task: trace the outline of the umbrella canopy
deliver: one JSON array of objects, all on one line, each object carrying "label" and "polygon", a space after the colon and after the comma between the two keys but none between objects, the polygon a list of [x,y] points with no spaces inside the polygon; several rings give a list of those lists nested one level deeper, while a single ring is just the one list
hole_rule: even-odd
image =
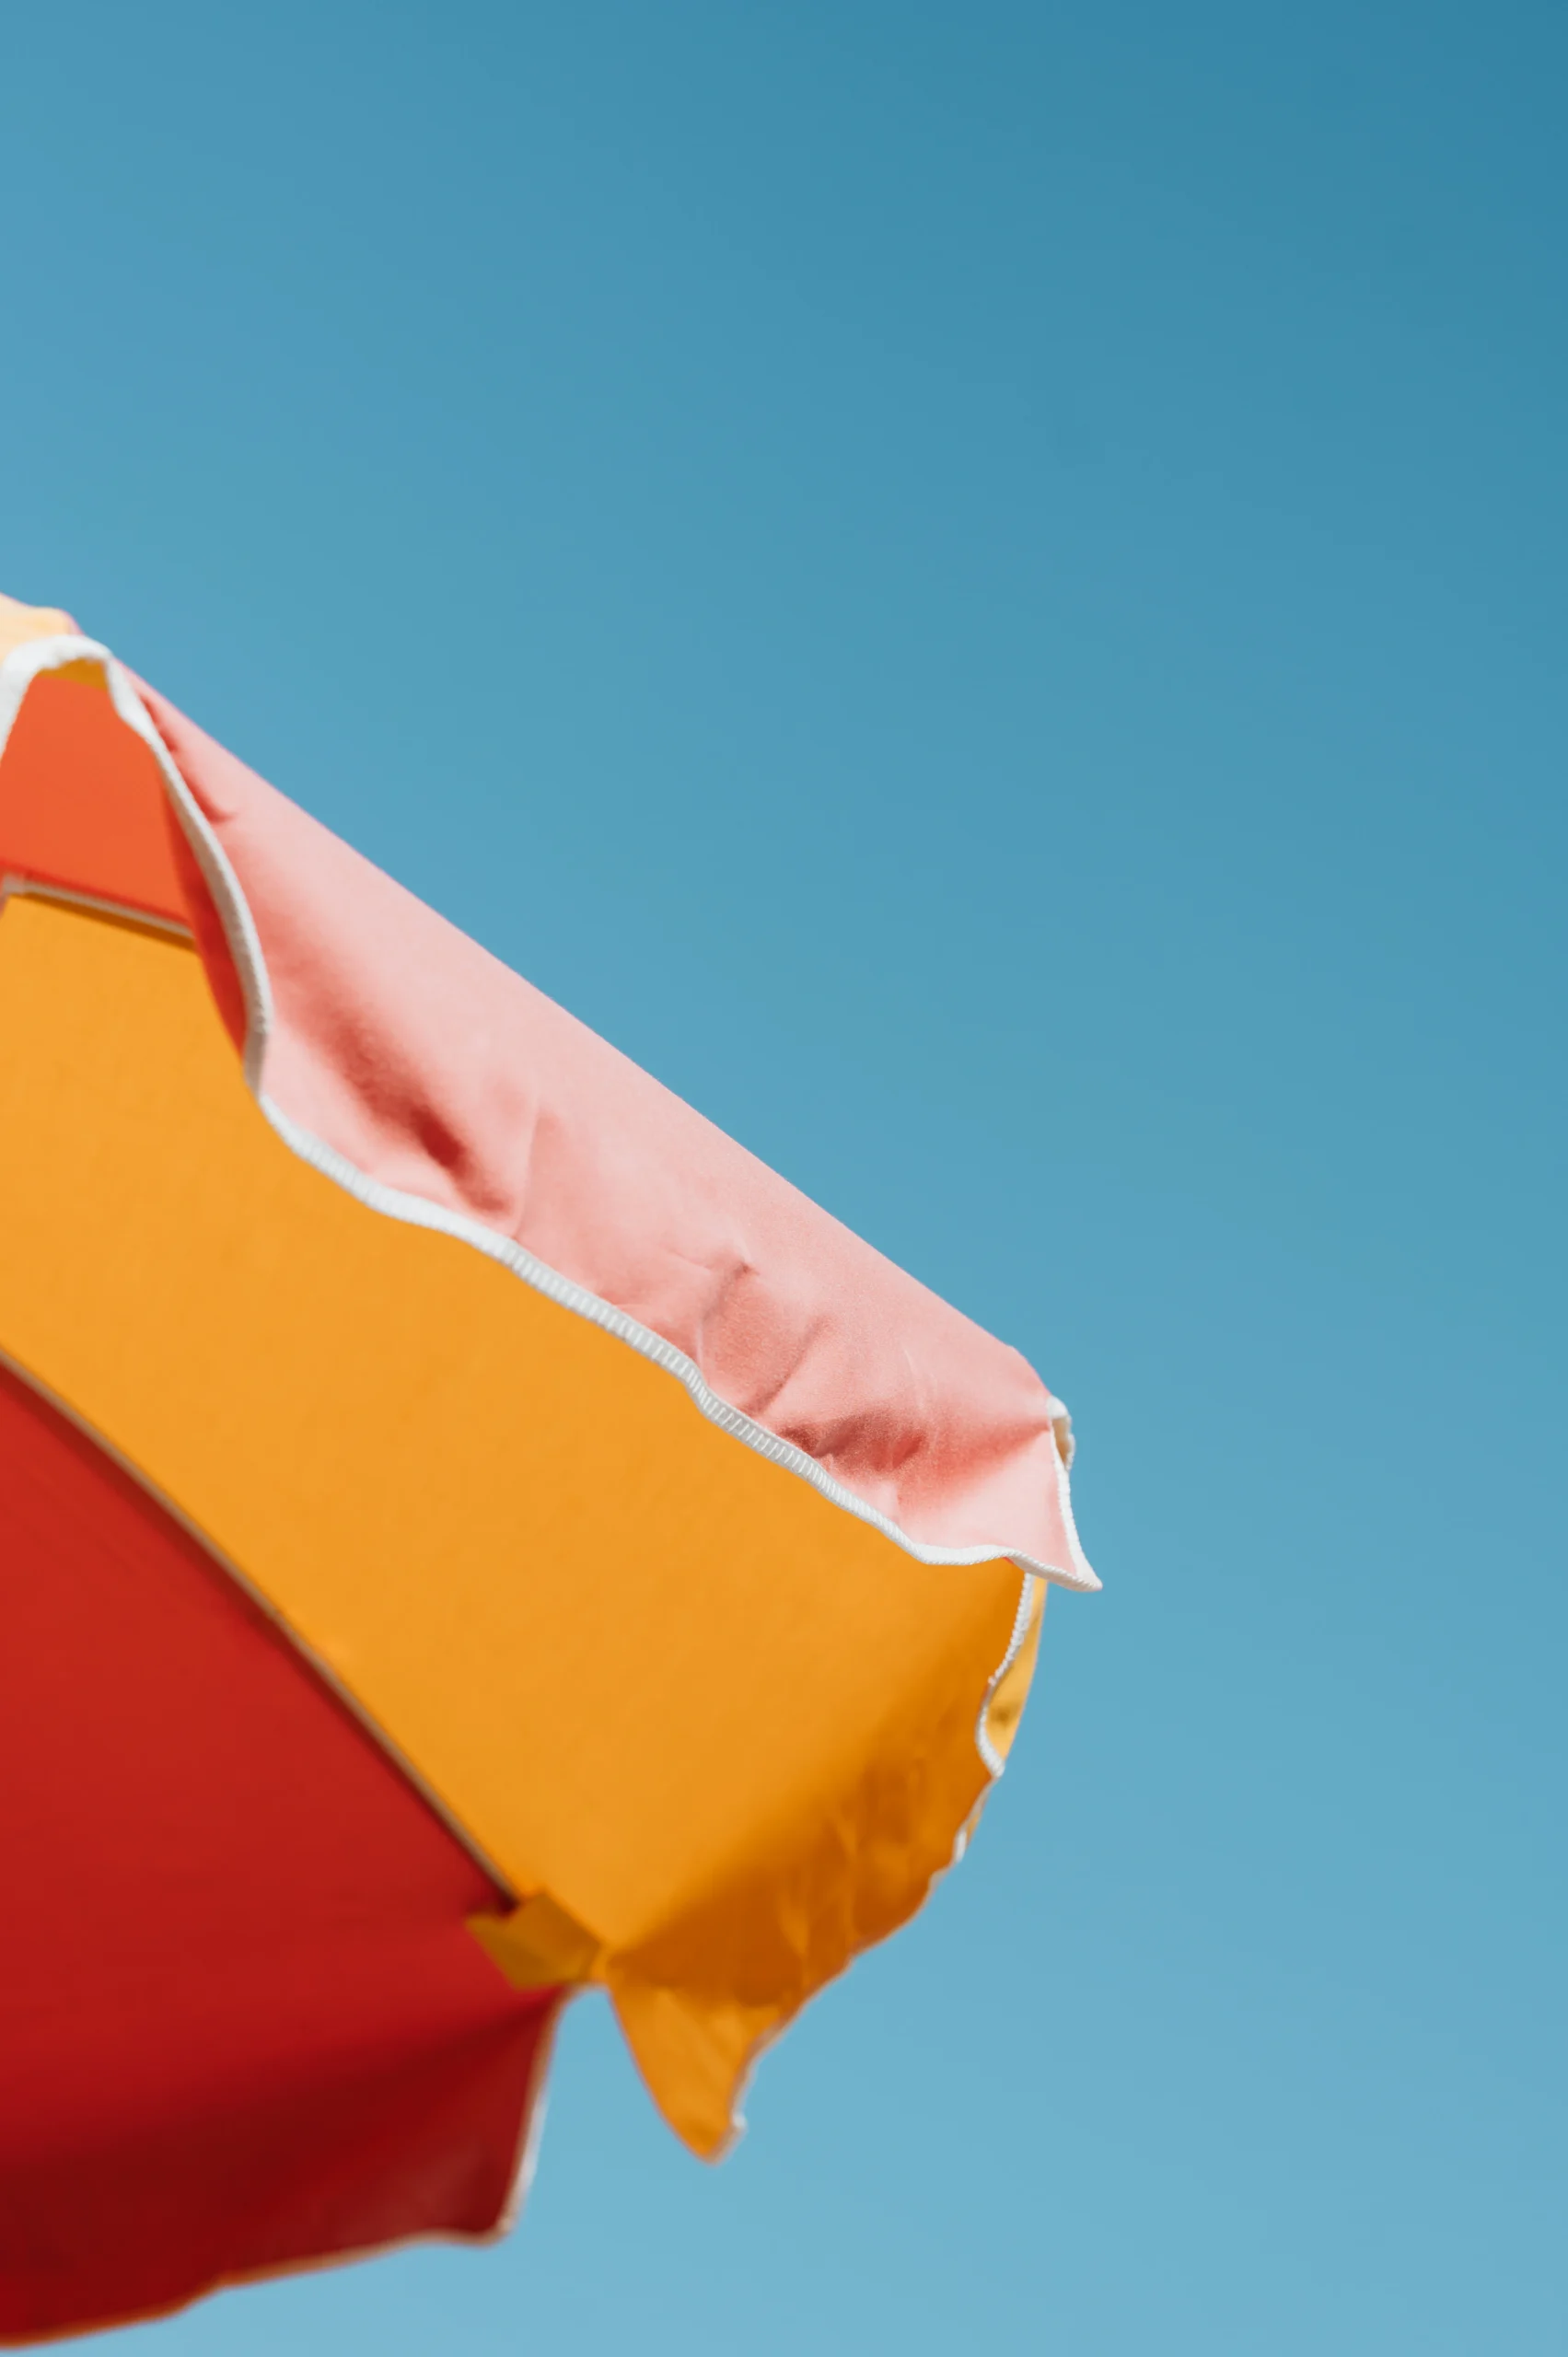
[{"label": "umbrella canopy", "polygon": [[17,1928],[0,1964],[0,2334],[25,2336],[170,2305],[223,2279],[428,2232],[493,2233],[517,2197],[555,2012],[571,1988],[603,1983],[656,2103],[694,2151],[720,2153],[760,2047],[862,1947],[905,1922],[957,1852],[1004,1761],[1030,1678],[1046,1585],[1097,1585],[1073,1532],[1065,1412],[1020,1357],[947,1306],[268,786],[57,614],[4,605],[0,617],[0,1559],[11,1641],[0,1653],[1,1859]]}]

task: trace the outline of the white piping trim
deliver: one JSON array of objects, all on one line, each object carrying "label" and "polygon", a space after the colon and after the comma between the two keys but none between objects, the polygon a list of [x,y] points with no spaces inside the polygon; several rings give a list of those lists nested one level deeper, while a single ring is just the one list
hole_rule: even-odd
[{"label": "white piping trim", "polygon": [[1000,1779],[1005,1771],[1005,1759],[993,1744],[989,1734],[988,1718],[994,1694],[1022,1649],[1034,1622],[1037,1587],[1041,1591],[1040,1608],[1043,1612],[1045,1582],[1027,1573],[1007,1650],[988,1685],[978,1714],[975,1734],[976,1747],[993,1779]]},{"label": "white piping trim", "polygon": [[497,2242],[508,2235],[520,2218],[535,2179],[548,2110],[550,2071],[560,2026],[568,2003],[581,1991],[565,1985],[555,1994],[547,2022],[536,2044],[522,2125],[510,2187],[493,2227],[472,2239]]},{"label": "white piping trim", "polygon": [[121,718],[148,745],[159,765],[186,839],[205,881],[227,938],[245,1003],[246,1034],[243,1059],[244,1077],[253,1096],[261,1098],[261,1074],[273,1027],[273,1005],[269,977],[253,918],[223,848],[120,663],[95,644],[92,652],[102,661],[113,704]]},{"label": "white piping trim", "polygon": [[1103,1585],[1085,1556],[1078,1535],[1071,1502],[1069,1464],[1059,1450],[1052,1449],[1059,1505],[1075,1578],[1069,1580],[1060,1573],[1045,1573],[1042,1576],[1086,1592],[1098,1592]]},{"label": "white piping trim", "polygon": [[143,929],[158,933],[189,944],[193,939],[190,927],[180,921],[155,914],[134,906],[10,872],[0,874],[0,911],[10,898],[29,897],[42,898]]}]

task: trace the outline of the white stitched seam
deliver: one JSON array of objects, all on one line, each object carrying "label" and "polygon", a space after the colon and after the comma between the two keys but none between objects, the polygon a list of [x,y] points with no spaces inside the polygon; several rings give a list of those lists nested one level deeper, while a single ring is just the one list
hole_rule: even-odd
[{"label": "white stitched seam", "polygon": [[1040,1608],[1043,1611],[1045,1582],[1027,1573],[1006,1654],[987,1686],[977,1719],[975,1739],[980,1755],[994,1780],[1005,1772],[1005,1761],[990,1736],[988,1724],[989,1713],[997,1689],[1023,1647],[1035,1620],[1035,1600],[1037,1585],[1041,1591]]},{"label": "white stitched seam", "polygon": [[30,897],[47,899],[90,913],[103,916],[190,944],[193,938],[190,926],[180,921],[155,914],[128,903],[10,872],[0,873],[0,910],[10,898]]}]

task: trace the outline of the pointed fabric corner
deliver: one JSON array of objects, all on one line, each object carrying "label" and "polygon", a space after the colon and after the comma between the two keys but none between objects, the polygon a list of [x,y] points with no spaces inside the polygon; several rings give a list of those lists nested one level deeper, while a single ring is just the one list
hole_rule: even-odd
[{"label": "pointed fabric corner", "polygon": [[[15,648],[0,675],[0,1363],[147,1527],[173,1533],[238,1648],[261,1646],[351,1757],[394,1789],[447,1875],[430,1920],[468,1977],[426,2061],[424,2110],[376,2169],[346,2159],[343,2212],[368,2245],[408,2231],[485,2231],[504,2208],[494,2154],[519,2152],[558,1991],[605,1985],[655,2100],[693,2150],[720,2152],[757,2052],[854,1955],[908,1919],[962,1842],[1011,1744],[1034,1665],[1046,1584],[1093,1588],[1068,1504],[1064,1411],[1019,1355],[980,1331],[268,786],[90,642],[55,630]],[[361,2054],[349,2025],[311,2030],[290,2065],[303,2088],[348,2075],[374,2105],[412,2067],[412,2029]],[[237,2211],[149,2288],[132,2268],[117,2313],[136,2312],[257,2264]],[[147,1887],[219,1888],[220,1865],[155,1809],[132,1845]],[[151,2117],[128,2096],[110,2129],[84,2113],[61,2149],[109,2152],[141,2183]],[[92,1747],[54,1822],[62,1859],[91,1845],[110,1782]],[[413,1886],[390,1884],[354,1919],[358,1956],[394,1958]],[[497,2102],[483,2193],[452,2210],[474,2135],[455,2089],[472,2084]],[[25,1618],[83,1473],[39,1512],[39,1553],[3,1571]],[[347,1826],[333,1769],[312,1780],[318,1816]],[[262,1751],[290,1790],[303,1774],[292,1736]],[[73,1918],[59,1935],[86,1975],[92,1935]],[[0,2223],[0,2287],[19,2267]],[[12,2135],[20,2168],[40,2114]]]}]

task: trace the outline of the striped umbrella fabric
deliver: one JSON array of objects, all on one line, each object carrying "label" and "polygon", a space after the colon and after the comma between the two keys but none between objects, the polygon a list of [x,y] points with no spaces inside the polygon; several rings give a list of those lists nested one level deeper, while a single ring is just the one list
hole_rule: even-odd
[{"label": "striped umbrella fabric", "polygon": [[0,602],[0,1851],[10,1935],[0,1946],[0,2335],[20,2340],[170,2308],[221,2282],[434,2233],[482,2238],[504,2229],[522,2191],[554,2021],[572,1991],[604,1986],[655,2103],[693,2151],[721,2154],[757,2053],[860,1949],[902,1924],[961,1849],[1007,1754],[1032,1674],[1047,1585],[1094,1588],[1069,1509],[1067,1415],[1021,1357],[939,1301],[236,761],[60,613]]}]

